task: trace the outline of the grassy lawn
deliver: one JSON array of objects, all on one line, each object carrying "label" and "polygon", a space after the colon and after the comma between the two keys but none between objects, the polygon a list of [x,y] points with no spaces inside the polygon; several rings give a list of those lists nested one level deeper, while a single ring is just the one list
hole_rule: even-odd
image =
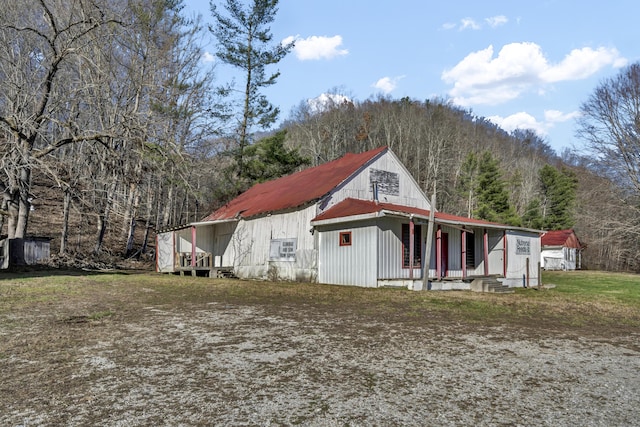
[{"label": "grassy lawn", "polygon": [[550,289],[519,289],[513,294],[483,294],[459,291],[416,292],[400,289],[378,289],[298,283],[247,281],[184,277],[151,273],[86,273],[57,271],[51,272],[41,271],[22,274],[4,274],[0,279],[0,315],[15,313],[55,313],[59,317],[94,320],[115,316],[130,315],[146,306],[184,307],[215,302],[238,305],[260,305],[274,311],[286,310],[288,306],[303,307],[310,312],[335,315],[347,314],[408,323],[445,322],[492,326],[505,325],[553,329],[562,328],[590,331],[600,328],[605,335],[610,329],[622,333],[640,328],[640,275],[597,272],[543,272],[543,283],[556,285]]}]

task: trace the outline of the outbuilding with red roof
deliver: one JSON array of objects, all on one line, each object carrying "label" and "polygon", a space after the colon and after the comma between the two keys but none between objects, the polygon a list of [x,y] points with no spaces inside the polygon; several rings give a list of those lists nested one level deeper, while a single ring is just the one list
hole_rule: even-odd
[{"label": "outbuilding with red roof", "polygon": [[572,270],[581,269],[582,250],[587,246],[581,243],[573,229],[566,229],[564,230],[554,230],[544,233],[541,238],[542,251],[541,252],[541,263],[543,269],[550,270]]},{"label": "outbuilding with red roof", "polygon": [[348,154],[339,159],[274,180],[256,185],[201,220],[182,228],[158,233],[157,271],[214,275],[231,274],[243,278],[278,279],[371,287],[400,286],[415,289],[484,289],[482,280],[495,279],[504,287],[537,285],[540,250],[540,235],[538,231],[437,212],[413,177],[389,148],[383,147],[357,154]]}]

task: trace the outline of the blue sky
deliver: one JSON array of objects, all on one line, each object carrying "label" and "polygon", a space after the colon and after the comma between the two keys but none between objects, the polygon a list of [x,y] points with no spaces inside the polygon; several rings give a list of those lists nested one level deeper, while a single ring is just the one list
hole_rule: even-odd
[{"label": "blue sky", "polygon": [[[295,40],[296,48],[271,71],[279,70],[281,74],[277,84],[265,92],[271,102],[281,108],[281,119],[286,119],[293,108],[324,93],[337,91],[359,102],[382,93],[398,100],[405,96],[422,101],[435,97],[445,98],[477,115],[488,118],[508,131],[518,128],[532,128],[558,152],[566,148],[580,148],[582,142],[574,136],[579,107],[604,79],[616,76],[624,66],[640,60],[640,31],[637,22],[640,12],[640,3],[635,0],[588,1],[554,0],[531,2],[510,1],[346,0],[280,0],[276,19],[271,28],[275,41]],[[185,0],[187,12],[201,13],[205,23],[212,22],[208,0]],[[219,64],[216,69],[220,84],[234,75],[240,80],[242,75]],[[205,54],[203,63],[216,63],[212,55]],[[212,40],[207,47],[210,54],[216,50]]]}]

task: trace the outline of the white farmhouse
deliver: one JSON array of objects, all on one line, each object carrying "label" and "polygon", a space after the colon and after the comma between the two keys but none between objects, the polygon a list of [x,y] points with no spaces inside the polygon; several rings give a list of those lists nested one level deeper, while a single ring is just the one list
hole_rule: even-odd
[{"label": "white farmhouse", "polygon": [[[369,287],[402,286],[411,289],[483,289],[483,282],[498,280],[503,287],[534,286],[538,284],[540,253],[540,236],[538,231],[445,214],[431,210],[430,202],[408,171],[386,146],[363,153],[346,155],[340,159],[275,180],[256,185],[202,220],[181,228],[157,233],[157,271],[215,275],[232,274],[241,278],[278,279]],[[426,238],[429,228],[432,232],[431,240]]]},{"label": "white farmhouse", "polygon": [[585,247],[580,241],[572,228],[564,230],[554,230],[544,233],[541,238],[541,266],[547,270],[574,270],[582,268],[582,252]]}]

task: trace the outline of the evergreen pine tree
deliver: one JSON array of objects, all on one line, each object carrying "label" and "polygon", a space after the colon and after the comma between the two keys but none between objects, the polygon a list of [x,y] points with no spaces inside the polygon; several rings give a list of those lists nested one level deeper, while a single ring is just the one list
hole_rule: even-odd
[{"label": "evergreen pine tree", "polygon": [[476,217],[484,220],[518,226],[521,224],[521,220],[514,209],[509,200],[509,195],[506,189],[497,160],[492,157],[491,153],[487,151],[483,153],[478,165],[479,174],[477,187],[476,187],[478,206],[474,213]]},{"label": "evergreen pine tree", "polygon": [[558,230],[571,228],[574,224],[573,211],[576,197],[577,183],[577,178],[574,172],[563,167],[560,171],[554,167],[546,164],[539,172],[543,202],[542,205],[543,228],[551,230]]}]

